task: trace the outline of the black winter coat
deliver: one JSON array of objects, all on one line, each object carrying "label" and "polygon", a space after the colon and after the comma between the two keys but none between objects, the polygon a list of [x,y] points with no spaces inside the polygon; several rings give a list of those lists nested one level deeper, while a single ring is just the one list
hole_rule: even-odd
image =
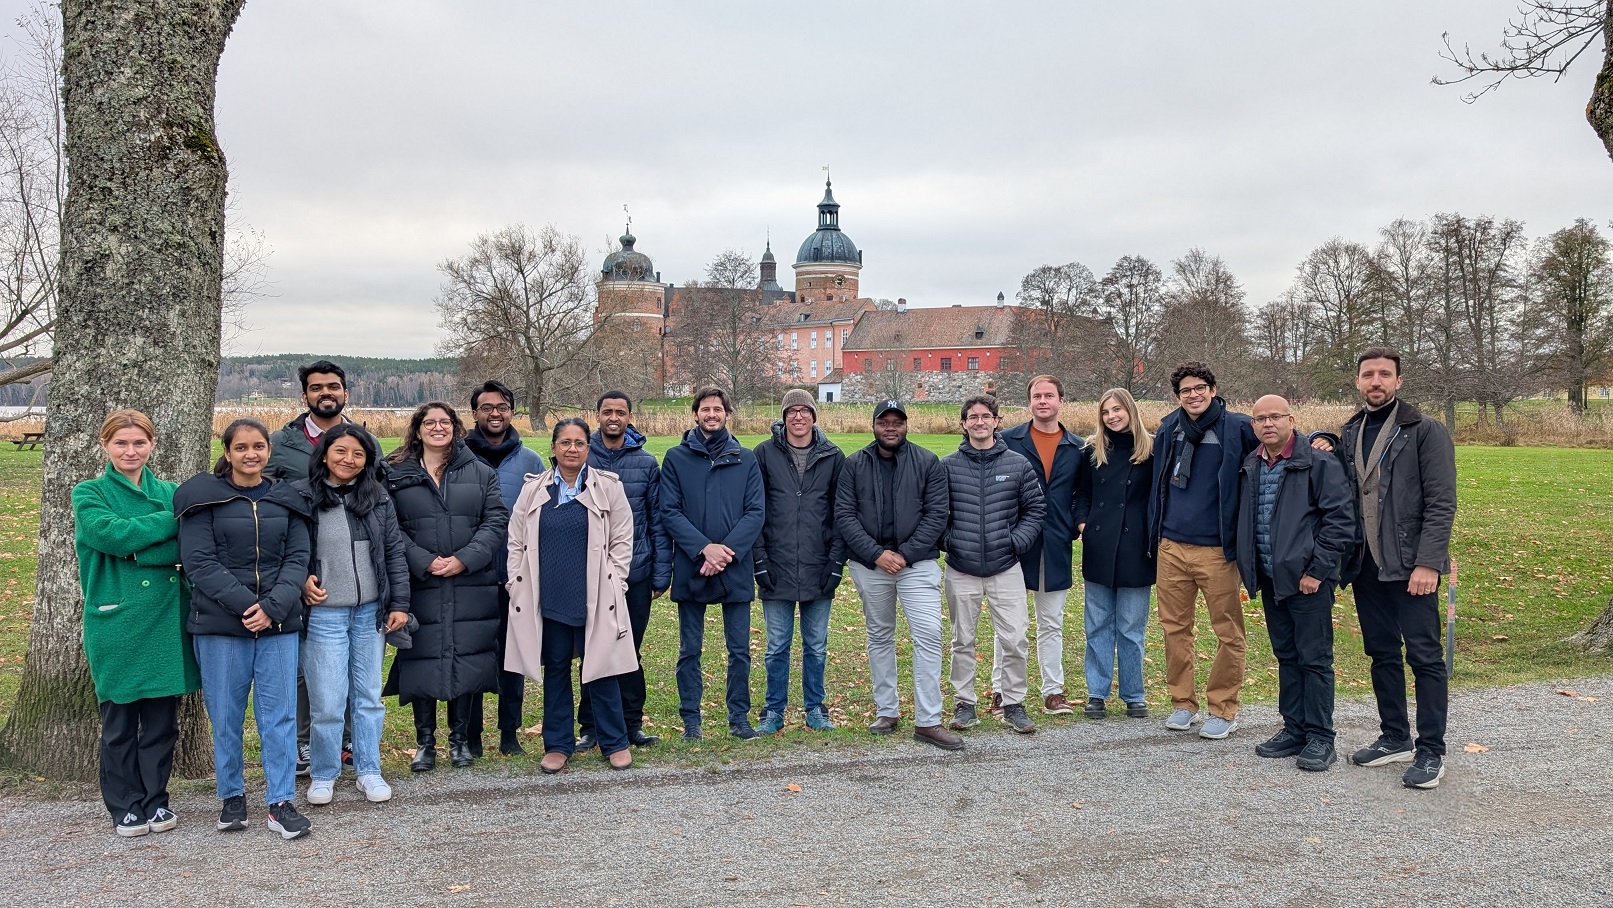
[{"label": "black winter coat", "polygon": [[754,450],[761,470],[766,499],[764,528],[756,546],[756,577],[760,598],[802,602],[832,597],[841,579],[846,558],[844,544],[834,526],[835,494],[846,457],[817,427],[813,427],[813,442],[804,476],[798,476],[781,421],[774,423],[772,438],[758,444]]},{"label": "black winter coat", "polygon": [[1150,551],[1147,519],[1153,480],[1153,464],[1151,458],[1137,465],[1129,461],[1135,450],[1133,437],[1127,432],[1117,441],[1112,434],[1105,464],[1099,467],[1092,459],[1093,445],[1083,451],[1077,483],[1077,523],[1086,525],[1082,531],[1082,574],[1085,581],[1111,589],[1153,586],[1156,579],[1156,563]]},{"label": "black winter coat", "polygon": [[636,584],[648,578],[654,591],[665,590],[671,585],[672,551],[669,542],[660,530],[659,508],[661,468],[654,455],[644,450],[645,436],[629,424],[625,431],[623,445],[617,449],[606,448],[600,431],[595,430],[591,437],[587,466],[615,473],[619,478],[632,511],[634,535],[633,556],[628,581]]},{"label": "black winter coat", "polygon": [[[697,427],[687,431],[682,442],[667,452],[662,465],[660,497],[660,520],[673,552],[671,597],[674,602],[705,603],[750,603],[755,597],[753,551],[764,521],[765,498],[761,476],[754,453],[742,447],[730,434],[727,447],[714,457],[706,451],[704,436]],[[703,547],[714,542],[724,544],[734,552],[733,562],[713,578],[699,575]]]},{"label": "black winter coat", "polygon": [[[190,634],[253,637],[300,631],[303,625],[302,587],[307,578],[310,552],[309,508],[304,497],[287,482],[273,482],[261,500],[254,501],[229,482],[211,473],[202,473],[181,484],[175,494],[175,511],[179,518],[178,536],[184,573],[192,588],[186,629]],[[242,625],[243,614],[254,604],[259,604],[274,624],[254,634]]]},{"label": "black winter coat", "polygon": [[[894,519],[897,543],[895,549],[910,565],[939,557],[939,542],[947,527],[949,492],[946,470],[933,452],[906,441],[896,451]],[[878,440],[847,457],[835,494],[835,524],[850,556],[871,569],[885,549],[877,541],[880,530],[880,509],[884,493],[880,472]]]},{"label": "black winter coat", "polygon": [[[1238,503],[1238,484],[1242,462],[1248,453],[1260,447],[1249,416],[1227,409],[1213,428],[1219,441],[1221,461],[1216,472],[1219,482],[1218,519],[1223,555],[1228,562],[1236,560],[1237,546],[1236,530]],[[1171,453],[1175,445],[1175,433],[1185,414],[1180,407],[1163,417],[1154,439],[1154,449],[1151,461],[1154,470],[1153,485],[1148,522],[1151,546],[1156,546],[1162,535],[1165,499],[1170,489],[1170,478],[1163,473],[1170,468]]]},{"label": "black winter coat", "polygon": [[[370,559],[379,584],[377,622],[383,628],[389,611],[409,612],[411,599],[410,579],[406,551],[407,542],[401,530],[394,504],[388,495],[382,494],[377,503],[367,515],[359,516],[350,509],[344,509],[352,540],[369,540]],[[309,480],[293,482],[293,487],[304,497],[310,516],[310,556],[308,561],[310,574],[319,574],[321,565],[317,529],[319,513],[314,503]]]},{"label": "black winter coat", "polygon": [[[1318,580],[1338,582],[1355,534],[1355,502],[1339,461],[1329,453],[1314,451],[1303,433],[1295,435],[1293,452],[1285,466],[1271,518],[1272,590],[1280,601],[1298,595],[1300,578],[1306,574]],[[1255,526],[1258,515],[1259,473],[1262,450],[1257,449],[1245,458],[1241,474],[1237,561],[1244,585],[1252,596],[1259,596],[1257,548]]]},{"label": "black winter coat", "polygon": [[956,451],[941,460],[948,477],[950,496],[950,516],[944,544],[949,568],[974,577],[991,577],[1009,569],[1036,544],[1045,512],[1045,502],[1035,469],[1025,457],[1009,450],[1000,437],[991,449],[976,450],[966,438]]},{"label": "black winter coat", "polygon": [[1020,560],[1027,590],[1055,591],[1069,589],[1073,584],[1073,542],[1079,535],[1075,511],[1076,483],[1079,466],[1086,453],[1082,438],[1060,426],[1063,436],[1055,450],[1052,477],[1043,475],[1043,463],[1030,435],[1031,423],[1027,422],[1002,432],[1001,437],[1009,449],[1028,459],[1041,483],[1046,510],[1037,543],[1024,553]]},{"label": "black winter coat", "polygon": [[[465,694],[496,691],[501,664],[497,655],[501,617],[497,560],[506,557],[508,512],[502,500],[496,470],[479,460],[462,444],[456,443],[440,486],[434,483],[419,460],[388,464],[385,480],[392,497],[406,542],[405,548],[411,582],[411,610],[419,622],[411,648],[399,650],[383,694],[397,694],[400,704],[418,700],[448,700]],[[463,572],[449,578],[429,574],[429,564],[438,556],[455,556],[466,566]]]},{"label": "black winter coat", "polygon": [[[1379,472],[1379,547],[1384,563],[1379,565],[1379,579],[1390,581],[1408,580],[1414,567],[1428,567],[1447,575],[1450,569],[1449,546],[1457,504],[1454,448],[1447,430],[1439,421],[1428,418],[1410,403],[1401,400],[1394,427],[1386,426],[1380,431],[1393,431]],[[1359,503],[1358,477],[1353,465],[1355,447],[1366,413],[1364,407],[1345,423],[1335,452],[1343,464],[1353,497]],[[1359,571],[1368,550],[1364,540],[1364,522],[1358,521],[1355,533],[1356,545],[1343,582],[1351,582]]]}]

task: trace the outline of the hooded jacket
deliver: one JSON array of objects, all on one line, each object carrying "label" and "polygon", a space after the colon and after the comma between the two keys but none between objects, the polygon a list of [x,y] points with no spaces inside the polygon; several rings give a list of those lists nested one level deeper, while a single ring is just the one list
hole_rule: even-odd
[{"label": "hooded jacket", "polygon": [[835,527],[834,511],[836,491],[846,457],[815,425],[804,475],[798,475],[782,421],[774,422],[772,436],[755,447],[766,496],[765,521],[755,551],[757,585],[762,599],[807,602],[832,597],[842,578],[845,560],[845,545]]},{"label": "hooded jacket", "polygon": [[[1449,546],[1457,506],[1454,446],[1443,424],[1428,418],[1407,401],[1400,401],[1395,426],[1385,426],[1382,431],[1393,431],[1383,457],[1378,485],[1379,549],[1383,559],[1377,575],[1384,581],[1408,580],[1414,567],[1427,567],[1445,574],[1450,571]],[[1360,488],[1353,464],[1355,447],[1367,411],[1363,407],[1345,423],[1335,452],[1344,466],[1351,493],[1359,502]],[[1344,579],[1346,583],[1354,579],[1365,559],[1364,521],[1358,520],[1355,530],[1356,546]]]},{"label": "hooded jacket", "polygon": [[[895,550],[910,565],[939,557],[940,539],[947,527],[949,507],[948,473],[934,453],[905,440],[895,452],[894,502]],[[847,457],[836,492],[835,521],[849,556],[870,569],[885,549],[878,542],[884,490],[880,477],[879,445],[877,440]]]},{"label": "hooded jacket", "polygon": [[[287,482],[273,481],[261,500],[254,501],[226,480],[211,473],[201,473],[178,486],[173,503],[179,519],[180,562],[192,588],[187,629],[191,634],[252,637],[299,631],[303,625],[302,587],[307,578],[311,544],[309,524],[311,517],[306,499]],[[270,628],[254,633],[241,624],[245,612],[256,602],[272,622]]]},{"label": "hooded jacket", "polygon": [[1079,535],[1075,511],[1076,485],[1079,468],[1087,453],[1082,438],[1060,426],[1063,436],[1056,446],[1051,477],[1043,474],[1043,463],[1030,435],[1032,424],[1027,422],[1002,431],[999,435],[1009,449],[1028,459],[1041,484],[1046,508],[1038,539],[1020,558],[1026,589],[1051,591],[1068,590],[1073,584],[1073,542]]},{"label": "hooded jacket", "polygon": [[[508,550],[505,537],[508,515],[494,470],[475,458],[462,443],[455,443],[440,485],[434,482],[418,460],[388,463],[384,479],[394,502],[403,534],[411,586],[411,611],[421,623],[408,650],[399,650],[383,693],[398,695],[400,704],[418,700],[449,700],[464,694],[496,691],[500,663],[496,654],[500,631],[499,570]],[[439,577],[428,572],[431,562],[438,556],[457,556],[466,570],[452,577]]]},{"label": "hooded jacket", "polygon": [[945,541],[948,568],[975,577],[991,577],[1006,571],[1037,543],[1046,506],[1035,469],[1027,459],[1009,449],[999,436],[990,449],[975,449],[967,439],[960,443],[959,449],[941,460],[949,481],[950,515]]},{"label": "hooded jacket", "polygon": [[613,450],[606,446],[600,431],[596,429],[590,439],[590,450],[587,462],[589,468],[613,472],[618,476],[632,510],[633,524],[633,557],[628,582],[637,584],[649,578],[653,591],[665,590],[671,585],[672,551],[670,542],[661,531],[659,512],[661,468],[654,455],[644,450],[645,436],[630,424],[625,430],[622,446]]},{"label": "hooded jacket", "polygon": [[[674,602],[705,603],[750,603],[755,597],[753,550],[764,523],[765,493],[755,454],[743,448],[730,434],[724,448],[714,456],[708,452],[702,431],[695,427],[686,432],[681,443],[669,450],[662,463],[660,494],[660,517],[673,551],[671,596]],[[736,554],[727,568],[711,578],[699,575],[703,547],[714,542],[724,544]]]},{"label": "hooded jacket", "polygon": [[[1322,581],[1338,582],[1355,534],[1355,502],[1339,461],[1329,453],[1313,451],[1303,433],[1295,435],[1293,451],[1284,466],[1270,520],[1273,593],[1280,600],[1298,595],[1300,578],[1307,575]],[[1246,456],[1242,470],[1238,536],[1238,567],[1245,586],[1253,597],[1260,595],[1256,528],[1262,449],[1257,449]]]}]

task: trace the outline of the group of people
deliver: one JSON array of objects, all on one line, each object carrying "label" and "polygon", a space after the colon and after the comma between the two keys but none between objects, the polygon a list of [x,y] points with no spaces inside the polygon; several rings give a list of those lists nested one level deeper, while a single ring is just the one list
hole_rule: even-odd
[{"label": "group of people", "polygon": [[[632,422],[632,399],[610,391],[596,402],[597,429],[575,416],[553,426],[550,466],[513,429],[514,393],[492,380],[471,392],[472,426],[440,400],[416,409],[399,448],[384,458],[369,431],[345,419],[346,373],[326,360],[299,369],[305,413],[275,433],[253,418],[230,423],[216,468],[175,487],[147,467],[158,437],[150,419],[133,409],[111,412],[100,433],[108,468],[73,491],[88,660],[102,709],[101,791],[120,836],[167,831],[177,823],[167,799],[179,697],[200,688],[212,723],[220,830],[246,829],[242,726],[250,695],[261,745],[269,829],[290,840],[311,830],[293,802],[297,775],[308,775],[307,804],[330,804],[345,763],[368,801],[391,798],[378,753],[387,694],[413,707],[416,773],[435,768],[438,702],[446,702],[449,761],[463,767],[481,757],[484,694],[497,693],[501,752],[518,754],[525,679],[543,680],[542,772],[559,773],[575,753],[597,748],[613,770],[632,766],[632,747],[649,746],[641,650],[653,600],[669,593],[680,622],[676,680],[684,739],[701,739],[706,610],[720,605],[727,653],[726,714],[730,734],[745,740],[785,728],[794,636],[800,624],[803,722],[812,730],[834,729],[823,691],[830,608],[847,566],[862,603],[876,716],[869,732],[889,735],[901,726],[895,634],[898,605],[912,637],[913,738],[949,751],[965,747],[959,732],[980,722],[976,647],[982,608],[990,612],[994,653],[988,712],[1022,735],[1037,730],[1027,709],[1029,612],[1035,615],[1042,713],[1073,714],[1063,676],[1062,625],[1077,538],[1083,543],[1086,718],[1104,719],[1112,692],[1128,717],[1148,717],[1142,667],[1151,588],[1156,587],[1172,710],[1165,727],[1223,739],[1236,730],[1245,645],[1239,582],[1261,598],[1277,659],[1283,730],[1255,751],[1322,771],[1334,762],[1331,604],[1337,586],[1353,582],[1383,733],[1351,759],[1364,766],[1411,761],[1404,784],[1432,788],[1443,774],[1446,685],[1436,600],[1455,509],[1453,452],[1445,429],[1399,399],[1399,356],[1371,347],[1357,362],[1364,407],[1338,433],[1301,437],[1282,397],[1261,397],[1250,416],[1228,411],[1207,365],[1187,362],[1170,379],[1179,405],[1150,436],[1128,391],[1113,388],[1099,399],[1099,432],[1087,442],[1058,423],[1064,386],[1048,374],[1028,382],[1031,421],[1002,432],[996,398],[980,394],[962,405],[963,441],[944,459],[907,440],[907,412],[897,399],[875,405],[872,443],[848,456],[823,435],[810,393],[787,391],[770,437],[748,450],[727,430],[734,403],[717,387],[694,392],[693,426],[659,463]],[[1201,591],[1218,641],[1201,714],[1195,680],[1194,611]],[[766,626],[765,703],[751,723],[751,602],[760,597]],[[942,607],[950,620],[952,720],[942,722]],[[1417,677],[1417,738],[1408,727],[1404,662]],[[390,675],[381,679],[386,644],[397,648]]]}]

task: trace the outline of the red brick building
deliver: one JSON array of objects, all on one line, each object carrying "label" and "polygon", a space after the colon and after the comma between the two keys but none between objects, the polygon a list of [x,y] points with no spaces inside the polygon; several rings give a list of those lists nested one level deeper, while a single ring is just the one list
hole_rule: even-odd
[{"label": "red brick building", "polygon": [[996,306],[956,306],[945,308],[910,308],[900,301],[896,309],[871,311],[861,315],[842,348],[841,396],[845,400],[871,400],[889,396],[915,400],[961,400],[973,393],[1018,393],[1027,373],[1019,323],[1021,309],[1006,304],[1001,295]]}]

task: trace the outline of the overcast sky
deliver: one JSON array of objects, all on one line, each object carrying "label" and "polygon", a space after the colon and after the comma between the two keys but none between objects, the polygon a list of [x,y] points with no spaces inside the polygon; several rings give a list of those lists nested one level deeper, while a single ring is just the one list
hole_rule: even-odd
[{"label": "overcast sky", "polygon": [[760,255],[769,228],[786,288],[796,247],[814,229],[825,164],[831,165],[843,228],[865,253],[862,293],[927,306],[988,303],[1036,266],[1079,260],[1101,276],[1119,255],[1144,254],[1163,266],[1195,244],[1226,258],[1256,306],[1280,294],[1308,250],[1336,234],[1369,242],[1387,221],[1448,211],[1521,218],[1535,237],[1587,216],[1605,225],[1613,213],[1613,166],[1582,117],[1597,60],[1591,54],[1563,82],[1512,82],[1473,106],[1429,78],[1454,71],[1438,57],[1442,31],[1489,49],[1514,7],[1512,0],[1361,0],[1346,4],[1199,3],[749,2],[609,3],[251,0],[224,51],[218,97],[219,135],[229,161],[234,218],[266,235],[274,297],[253,303],[242,351],[428,356],[437,340],[438,261],[461,254],[475,235],[515,222],[556,225],[602,255],[630,206],[638,243],[667,281],[683,284],[724,248]]}]

